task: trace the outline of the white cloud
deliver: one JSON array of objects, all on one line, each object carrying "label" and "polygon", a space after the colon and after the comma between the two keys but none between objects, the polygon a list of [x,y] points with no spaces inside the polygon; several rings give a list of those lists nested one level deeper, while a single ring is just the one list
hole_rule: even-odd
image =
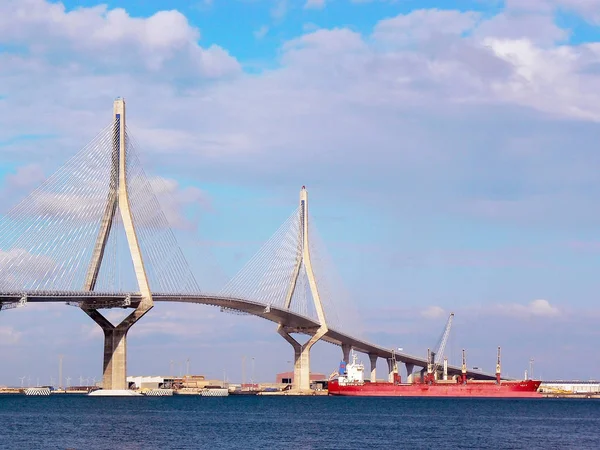
[{"label": "white cloud", "polygon": [[83,335],[83,340],[90,341],[95,341],[100,342],[104,338],[104,334],[101,327],[94,323],[90,319],[85,323],[80,325],[78,332],[82,337]]},{"label": "white cloud", "polygon": [[560,315],[560,310],[556,307],[551,305],[550,302],[544,299],[536,299],[526,305],[516,304],[517,303],[499,305],[492,307],[491,314],[498,314],[511,316],[517,318],[526,319],[530,317],[555,317]]},{"label": "white cloud", "polygon": [[151,188],[159,201],[163,212],[170,226],[181,229],[192,229],[194,224],[186,217],[186,210],[191,207],[197,210],[206,211],[212,209],[212,203],[210,198],[207,193],[194,186],[189,186],[182,188],[176,180],[159,177],[151,177],[149,181]]},{"label": "white cloud", "polygon": [[445,35],[452,35],[459,36],[463,33],[473,29],[480,18],[480,14],[475,12],[463,12],[452,10],[422,9],[405,14],[401,14],[389,19],[384,19],[377,23],[374,30],[373,35],[375,39],[385,42],[391,42],[399,44],[406,44],[418,40],[422,40],[435,37],[440,39]]},{"label": "white cloud", "polygon": [[528,307],[529,311],[534,315],[541,316],[555,316],[559,314],[559,309],[550,305],[549,301],[542,299],[538,299],[531,302]]},{"label": "white cloud", "polygon": [[[286,42],[281,49],[281,67],[255,75],[245,75],[215,83],[192,80],[181,85],[165,76],[170,69],[187,75],[186,66],[173,65],[155,75],[144,63],[132,61],[137,69],[107,67],[102,76],[82,62],[80,53],[69,57],[74,69],[66,71],[49,62],[61,46],[47,38],[48,52],[30,55],[0,54],[0,82],[10,87],[11,99],[0,102],[0,116],[6,118],[4,130],[51,132],[60,137],[42,143],[52,152],[51,165],[62,160],[110,118],[110,104],[116,92],[127,96],[130,127],[142,144],[150,170],[162,170],[165,166],[175,173],[213,181],[223,180],[223,172],[243,183],[291,178],[283,173],[303,173],[308,182],[329,183],[331,189],[362,186],[360,196],[371,201],[383,201],[379,194],[370,193],[370,173],[378,173],[378,183],[396,184],[398,179],[411,189],[421,185],[421,193],[450,209],[458,201],[466,211],[459,183],[478,183],[485,202],[497,202],[484,194],[495,183],[507,185],[518,176],[526,180],[524,188],[535,185],[537,196],[551,172],[578,173],[587,169],[576,162],[586,154],[585,133],[577,133],[579,158],[571,158],[558,151],[570,133],[566,119],[595,120],[600,116],[600,79],[593,70],[600,62],[600,49],[594,44],[548,46],[549,39],[560,38],[549,33],[542,46],[534,35],[493,30],[477,13],[433,10],[422,10],[381,21],[369,37],[347,29],[318,30]],[[40,152],[40,146],[26,143],[15,146],[29,157],[48,157],[48,151]],[[527,28],[513,16],[502,18],[502,30]],[[397,197],[409,189],[382,189],[400,208],[407,203]],[[500,123],[513,130],[526,122],[540,125],[508,134],[496,125]],[[144,43],[143,34],[135,34],[138,44],[153,49],[153,40]],[[566,193],[560,203],[565,208],[572,204],[573,193]],[[507,167],[521,167],[520,171],[497,170],[500,160]],[[515,204],[531,203],[518,196],[507,200]],[[546,149],[542,159],[532,154],[537,147]],[[104,16],[97,12],[84,11],[102,22]],[[431,173],[431,182],[427,182],[416,173]],[[450,124],[431,131],[432,122]],[[547,215],[551,210],[536,208],[538,214]],[[328,176],[333,172],[347,174],[341,178]],[[430,39],[437,33],[444,33],[444,39]],[[523,206],[517,207],[515,217],[527,209]],[[435,193],[437,186],[444,186],[443,195]],[[590,196],[575,196],[579,204]],[[548,121],[548,113],[555,115],[556,123]],[[111,50],[97,41],[103,53]],[[480,214],[479,208],[470,208],[471,214]],[[168,38],[169,42],[179,42],[178,36]],[[574,175],[569,186],[580,182]],[[544,163],[544,172],[533,165]],[[58,17],[72,14],[59,11]],[[569,215],[557,214],[565,221]]]},{"label": "white cloud", "polygon": [[542,13],[551,13],[559,11],[571,12],[579,15],[585,20],[597,24],[600,20],[600,0],[529,0],[525,1],[519,0],[505,0],[505,7],[509,10],[526,11]]},{"label": "white cloud", "polygon": [[306,2],[304,6],[305,9],[321,9],[325,7],[326,1],[327,0],[306,0]]},{"label": "white cloud", "polygon": [[442,317],[446,315],[445,311],[442,307],[438,306],[431,306],[421,311],[421,316],[428,319],[434,319]]},{"label": "white cloud", "polygon": [[313,32],[319,29],[320,28],[317,24],[310,22],[303,24],[302,29],[304,33],[308,33]]},{"label": "white cloud", "polygon": [[38,281],[43,279],[57,267],[56,261],[50,257],[44,254],[33,254],[22,248],[14,248],[7,251],[0,250],[0,289],[18,291],[22,289],[26,286],[35,285]]},{"label": "white cloud", "polygon": [[287,52],[291,52],[305,50],[310,50],[315,51],[319,57],[324,53],[340,56],[347,52],[358,51],[367,51],[368,47],[362,38],[360,34],[344,28],[331,30],[321,29],[304,35],[299,38],[286,42],[283,47]]},{"label": "white cloud", "polygon": [[22,333],[15,330],[14,328],[5,326],[0,326],[0,346],[7,346],[17,344],[20,340]]},{"label": "white cloud", "polygon": [[478,26],[475,32],[476,36],[484,38],[494,38],[518,40],[527,39],[538,44],[549,46],[561,41],[566,40],[569,36],[569,31],[558,26],[555,22],[553,16],[540,14],[512,14],[509,12],[504,12],[481,22]]},{"label": "white cloud", "polygon": [[275,0],[273,7],[271,9],[271,17],[276,21],[282,20],[286,15],[288,11],[288,1],[286,0]]},{"label": "white cloud", "polygon": [[106,5],[67,11],[62,3],[50,3],[45,0],[11,0],[0,3],[0,42],[27,46],[32,54],[47,61],[59,60],[63,62],[67,52],[75,66],[84,62],[89,67],[109,67],[115,71],[125,68],[131,69],[141,66],[152,72],[164,71],[173,74],[170,69],[174,66],[201,76],[214,77],[235,73],[240,69],[238,63],[221,48],[215,45],[205,50],[197,44],[200,34],[199,30],[189,25],[186,17],[178,11],[160,11],[148,18],[133,18],[122,8],[109,9]]},{"label": "white cloud", "polygon": [[264,38],[267,34],[269,30],[269,27],[265,25],[264,25],[255,30],[253,34],[256,39],[260,39]]},{"label": "white cloud", "polygon": [[19,192],[25,190],[30,190],[37,185],[39,185],[46,177],[46,176],[40,164],[34,163],[18,167],[16,173],[7,175],[5,178],[5,188],[13,195],[15,191]]}]

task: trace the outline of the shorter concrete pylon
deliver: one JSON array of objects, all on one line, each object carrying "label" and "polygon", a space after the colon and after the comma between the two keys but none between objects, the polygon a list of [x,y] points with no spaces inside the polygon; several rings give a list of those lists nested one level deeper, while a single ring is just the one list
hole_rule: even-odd
[{"label": "shorter concrete pylon", "polygon": [[291,344],[294,350],[294,374],[292,386],[295,391],[300,391],[302,392],[310,390],[310,351],[313,345],[321,339],[326,332],[320,328],[316,332],[305,344],[301,344],[295,339],[280,325],[277,330],[277,331],[285,340]]},{"label": "shorter concrete pylon", "polygon": [[315,276],[312,267],[309,248],[308,203],[308,196],[304,185],[300,193],[300,222],[297,246],[296,262],[284,303],[286,310],[290,307],[302,265],[304,265],[306,275],[308,279],[311,294],[320,325],[316,330],[301,330],[305,332],[311,332],[312,336],[305,344],[301,344],[290,335],[284,324],[279,323],[277,331],[285,340],[291,344],[294,350],[294,370],[293,389],[297,391],[310,391],[310,351],[313,345],[317,342],[328,332],[328,328],[324,310],[319,293]]}]

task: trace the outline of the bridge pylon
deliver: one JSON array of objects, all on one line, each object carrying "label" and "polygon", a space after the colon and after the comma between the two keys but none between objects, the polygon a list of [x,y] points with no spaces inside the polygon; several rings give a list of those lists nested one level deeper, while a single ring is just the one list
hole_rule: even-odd
[{"label": "bridge pylon", "polygon": [[308,208],[308,195],[304,185],[300,192],[300,206],[299,210],[300,218],[296,263],[287,292],[284,305],[286,309],[290,308],[302,266],[304,267],[314,305],[320,326],[314,330],[312,335],[307,342],[301,344],[289,334],[297,331],[280,324],[276,330],[285,340],[291,344],[294,350],[294,367],[293,390],[308,391],[310,387],[310,351],[313,345],[321,339],[328,331],[327,321],[312,266],[309,243]]},{"label": "bridge pylon", "polygon": [[124,98],[117,98],[114,103],[114,121],[111,166],[110,186],[100,227],[86,276],[84,287],[84,291],[93,291],[96,285],[106,246],[118,210],[120,213],[137,282],[141,295],[141,300],[133,312],[126,317],[122,322],[115,326],[96,309],[88,307],[82,301],[81,308],[103,329],[104,335],[103,387],[106,390],[122,390],[127,389],[126,374],[126,339],[129,329],[153,307],[153,301],[129,202],[127,171],[127,154],[125,104]]}]

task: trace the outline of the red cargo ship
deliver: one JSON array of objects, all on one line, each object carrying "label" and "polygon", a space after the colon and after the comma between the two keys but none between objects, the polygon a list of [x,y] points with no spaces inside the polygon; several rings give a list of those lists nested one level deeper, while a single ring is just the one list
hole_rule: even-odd
[{"label": "red cargo ship", "polygon": [[[330,395],[345,396],[383,396],[406,397],[434,397],[523,398],[543,398],[538,391],[541,381],[537,380],[505,381],[500,379],[500,348],[498,354],[498,362],[496,370],[496,380],[487,381],[479,380],[467,380],[465,359],[463,350],[462,374],[455,379],[437,380],[430,366],[424,380],[412,383],[402,383],[396,366],[393,373],[394,382],[371,382],[363,380],[364,366],[356,361],[356,355],[353,353],[353,361],[344,368],[343,363],[340,367],[340,375],[335,379],[329,381],[328,388]],[[446,372],[443,378],[447,378]]]}]

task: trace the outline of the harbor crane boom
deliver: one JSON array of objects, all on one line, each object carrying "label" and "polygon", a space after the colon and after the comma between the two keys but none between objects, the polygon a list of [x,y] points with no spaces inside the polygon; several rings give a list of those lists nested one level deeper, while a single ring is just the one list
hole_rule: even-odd
[{"label": "harbor crane boom", "polygon": [[428,376],[433,377],[437,370],[440,364],[444,357],[444,353],[445,349],[449,336],[452,324],[454,313],[452,312],[449,316],[444,331],[441,336],[439,341],[433,352],[428,355]]}]

